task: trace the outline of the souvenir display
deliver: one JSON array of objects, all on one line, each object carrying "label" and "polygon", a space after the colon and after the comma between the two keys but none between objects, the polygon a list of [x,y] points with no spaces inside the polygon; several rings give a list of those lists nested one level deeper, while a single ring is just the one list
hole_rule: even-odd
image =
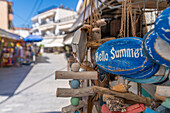
[{"label": "souvenir display", "polygon": [[161,65],[163,65],[169,67],[170,65],[170,54],[169,49],[170,51],[170,45],[166,42],[162,40],[158,37],[154,31],[155,30],[151,30],[148,34],[145,35],[143,42],[143,50],[145,55],[151,60]]}]

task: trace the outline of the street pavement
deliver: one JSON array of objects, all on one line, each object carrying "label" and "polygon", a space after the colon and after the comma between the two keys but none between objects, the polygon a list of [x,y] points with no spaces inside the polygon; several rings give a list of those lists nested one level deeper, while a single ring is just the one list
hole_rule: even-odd
[{"label": "street pavement", "polygon": [[45,54],[37,60],[37,63],[29,66],[16,67],[4,68],[0,68],[0,113],[59,113],[61,112],[61,108],[70,104],[70,98],[57,98],[56,95],[56,89],[59,88],[68,88],[69,86],[68,80],[55,80],[55,74],[54,76],[55,71],[60,70],[62,71],[67,70],[67,63],[63,53],[58,55],[52,54]]}]

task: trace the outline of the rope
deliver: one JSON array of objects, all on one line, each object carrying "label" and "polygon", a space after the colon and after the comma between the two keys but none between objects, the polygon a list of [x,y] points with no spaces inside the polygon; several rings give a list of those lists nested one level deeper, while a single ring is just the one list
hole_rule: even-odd
[{"label": "rope", "polygon": [[134,21],[133,21],[132,8],[131,0],[129,1],[130,3],[128,4],[130,4],[129,8],[130,12],[131,22],[132,34],[135,38],[136,36],[136,31]]},{"label": "rope", "polygon": [[123,36],[123,32],[124,24],[124,19],[123,21],[124,17],[124,0],[122,2],[122,10],[121,23],[120,36]]},{"label": "rope", "polygon": [[126,10],[127,12],[126,5],[126,0],[125,0],[124,5],[124,37],[126,37]]},{"label": "rope", "polygon": [[129,15],[130,11],[129,13],[130,7],[130,1],[128,0],[127,3],[128,4],[127,11],[127,37],[129,37]]},{"label": "rope", "polygon": [[87,1],[88,0],[85,0],[85,8],[83,18],[83,23],[82,24],[86,23],[85,22],[86,11]]}]

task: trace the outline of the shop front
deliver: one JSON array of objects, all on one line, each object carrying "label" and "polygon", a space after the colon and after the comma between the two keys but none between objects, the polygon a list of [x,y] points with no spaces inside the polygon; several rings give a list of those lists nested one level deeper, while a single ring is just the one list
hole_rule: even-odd
[{"label": "shop front", "polygon": [[24,42],[22,41],[20,36],[9,32],[2,29],[0,29],[0,66],[3,67],[14,66],[15,64],[15,66],[19,65],[19,60],[22,56],[23,58],[23,49],[22,45],[24,45]]}]

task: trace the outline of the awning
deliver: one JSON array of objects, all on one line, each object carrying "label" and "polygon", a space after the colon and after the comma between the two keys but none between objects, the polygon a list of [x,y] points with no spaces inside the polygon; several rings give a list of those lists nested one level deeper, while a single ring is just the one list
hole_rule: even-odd
[{"label": "awning", "polygon": [[[112,1],[106,0],[100,0],[101,2],[100,1],[99,6],[101,9],[102,10],[107,9],[111,9],[108,11],[113,11],[117,9],[120,9],[122,7],[122,3],[120,3],[124,0],[110,0]],[[145,7],[145,8],[154,9],[156,6],[156,0],[144,0],[146,1],[140,0],[132,0],[132,5],[136,5],[137,7],[140,6],[140,8]],[[76,21],[73,25],[68,31],[68,33],[74,32],[79,28],[81,27],[83,21],[84,11],[79,15],[79,16]],[[159,9],[165,9],[167,7],[166,4],[166,0],[158,0],[159,4],[158,4]],[[91,15],[90,6],[91,8],[90,3],[89,5],[87,5],[85,14],[86,16],[85,15],[85,20]],[[97,6],[97,0],[95,0],[95,6]],[[102,13],[104,13],[103,11]],[[105,11],[106,13],[106,10]]]},{"label": "awning", "polygon": [[72,41],[74,35],[74,31],[73,33],[69,33],[68,35],[64,37],[64,39],[63,43],[66,45],[70,45]]},{"label": "awning", "polygon": [[22,37],[13,33],[11,33],[2,29],[0,29],[0,36],[6,38],[14,40],[18,40],[18,41],[22,39]]},{"label": "awning", "polygon": [[63,47],[64,45],[60,43],[53,43],[49,44],[45,44],[44,47]]},{"label": "awning", "polygon": [[39,47],[39,45],[44,45],[49,43],[53,41],[53,39],[44,39],[40,42],[36,43]]},{"label": "awning", "polygon": [[[69,32],[73,32],[77,30],[77,29],[81,27],[82,23],[83,23],[84,11],[79,15],[79,16],[76,21],[73,25],[68,31]],[[85,21],[91,14],[90,9],[91,5],[89,3],[86,8],[85,17]],[[95,2],[95,6],[97,6],[97,0],[95,0],[94,4]],[[102,0],[100,1],[104,2],[107,0]],[[99,6],[101,6],[101,3],[99,3]]]},{"label": "awning", "polygon": [[73,37],[73,36],[69,38],[65,41],[64,42],[65,45],[71,45],[71,44]]},{"label": "awning", "polygon": [[43,38],[41,36],[37,35],[30,35],[26,37],[23,39],[25,42],[39,42],[43,40]]},{"label": "awning", "polygon": [[63,42],[63,38],[59,38],[61,39],[53,39],[51,42],[44,44],[44,47],[63,47],[64,46]]}]

